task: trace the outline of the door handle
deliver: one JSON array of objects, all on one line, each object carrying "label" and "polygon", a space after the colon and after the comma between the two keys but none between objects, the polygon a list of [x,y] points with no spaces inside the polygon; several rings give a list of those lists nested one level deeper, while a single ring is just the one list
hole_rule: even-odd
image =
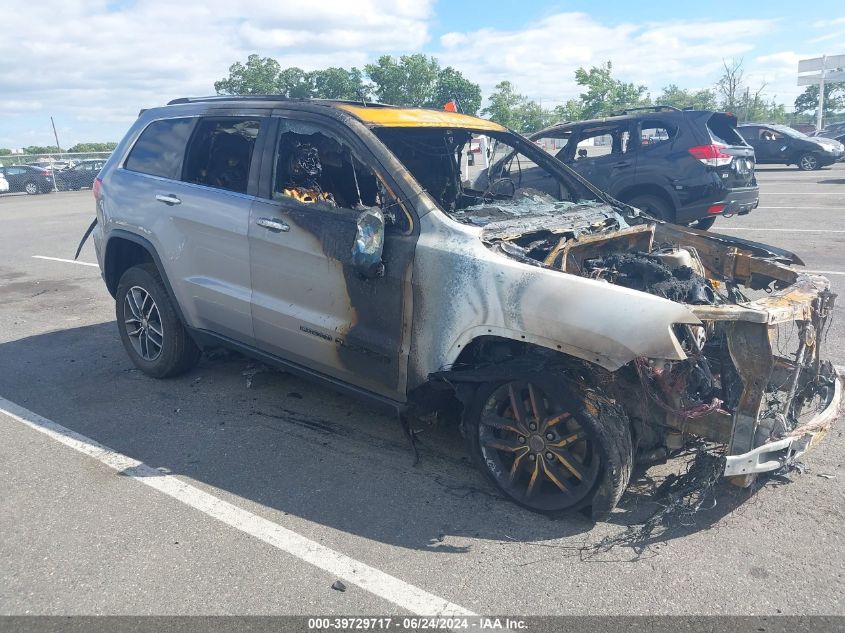
[{"label": "door handle", "polygon": [[155,199],[160,202],[167,204],[171,206],[180,204],[181,200],[176,196],[172,194],[156,194]]},{"label": "door handle", "polygon": [[275,232],[288,232],[290,229],[289,225],[279,220],[274,219],[270,218],[259,218],[255,223],[260,226],[268,229]]}]

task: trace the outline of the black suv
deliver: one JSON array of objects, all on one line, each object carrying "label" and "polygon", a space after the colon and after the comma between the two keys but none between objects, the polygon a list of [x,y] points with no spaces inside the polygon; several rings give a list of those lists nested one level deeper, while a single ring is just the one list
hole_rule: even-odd
[{"label": "black suv", "polygon": [[755,152],[736,131],[737,120],[732,114],[708,111],[680,110],[666,105],[625,110],[607,118],[559,124],[533,134],[530,138],[600,188],[616,198],[668,221],[701,229],[710,228],[718,215],[746,214],[759,205],[759,191],[754,174]]},{"label": "black suv", "polygon": [[842,144],[837,140],[820,137],[810,137],[788,126],[773,124],[750,123],[739,126],[738,131],[754,149],[758,163],[766,164],[796,165],[800,170],[811,171],[830,165],[843,158]]}]

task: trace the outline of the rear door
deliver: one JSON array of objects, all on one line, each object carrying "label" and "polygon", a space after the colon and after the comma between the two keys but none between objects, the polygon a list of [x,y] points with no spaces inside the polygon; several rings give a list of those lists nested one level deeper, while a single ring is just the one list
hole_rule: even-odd
[{"label": "rear door", "polygon": [[220,111],[213,116],[163,119],[152,122],[142,133],[122,166],[112,172],[103,187],[120,189],[122,208],[111,208],[113,226],[122,225],[149,238],[157,249],[182,311],[191,326],[221,334],[236,341],[252,344],[251,294],[247,230],[256,184],[260,153],[255,147],[263,141],[262,133],[270,119],[259,112]]},{"label": "rear door", "polygon": [[598,188],[611,194],[616,195],[635,182],[637,155],[632,139],[635,128],[631,120],[626,119],[615,123],[592,124],[581,127],[573,134],[573,138],[567,143],[563,155],[568,165]]}]

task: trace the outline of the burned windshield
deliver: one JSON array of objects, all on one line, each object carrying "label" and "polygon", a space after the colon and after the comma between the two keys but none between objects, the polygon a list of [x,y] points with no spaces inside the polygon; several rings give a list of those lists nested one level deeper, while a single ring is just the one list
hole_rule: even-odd
[{"label": "burned windshield", "polygon": [[458,221],[478,225],[506,219],[558,215],[579,206],[598,204],[593,193],[544,150],[513,134],[492,132],[482,134],[468,130],[432,128],[381,128],[376,133],[445,212]]}]

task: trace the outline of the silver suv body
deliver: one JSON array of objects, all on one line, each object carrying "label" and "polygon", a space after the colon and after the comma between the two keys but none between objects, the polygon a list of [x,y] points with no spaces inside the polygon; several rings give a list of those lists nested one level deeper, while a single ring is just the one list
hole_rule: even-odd
[{"label": "silver suv body", "polygon": [[[837,373],[819,354],[820,335],[834,303],[825,278],[796,272],[797,256],[769,246],[661,223],[605,195],[542,149],[490,121],[453,113],[352,103],[232,97],[181,100],[142,113],[104,167],[94,187],[98,216],[92,232],[104,280],[115,299],[122,341],[134,363],[152,376],[170,376],[189,370],[206,346],[224,345],[356,393],[396,410],[404,420],[427,411],[455,412],[477,464],[507,496],[530,509],[552,513],[590,507],[597,516],[609,511],[619,500],[634,462],[678,448],[695,435],[725,446],[725,474],[745,477],[778,467],[802,452],[828,427],[838,411],[841,390]],[[781,324],[800,329],[798,359],[775,356],[769,341]],[[781,398],[776,413],[762,405],[770,398]],[[528,166],[534,169],[530,188],[521,181]],[[485,155],[466,160],[480,146]]]}]

